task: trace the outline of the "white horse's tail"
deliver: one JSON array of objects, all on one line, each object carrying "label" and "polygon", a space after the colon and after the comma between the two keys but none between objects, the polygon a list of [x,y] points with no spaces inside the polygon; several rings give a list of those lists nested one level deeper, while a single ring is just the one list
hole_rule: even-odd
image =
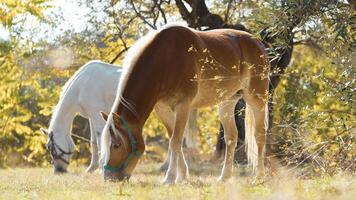
[{"label": "white horse's tail", "polygon": [[[255,124],[254,113],[252,107],[246,103],[245,118],[245,146],[247,154],[248,164],[253,167],[253,172],[256,172],[258,161],[258,151],[255,134]],[[268,104],[266,104],[265,109],[265,117],[264,121],[265,129],[267,132],[268,124]]]}]

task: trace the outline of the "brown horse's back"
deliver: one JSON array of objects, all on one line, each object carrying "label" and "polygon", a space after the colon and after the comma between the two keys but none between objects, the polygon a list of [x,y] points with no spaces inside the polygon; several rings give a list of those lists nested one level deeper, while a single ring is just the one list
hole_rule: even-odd
[{"label": "brown horse's back", "polygon": [[[260,77],[259,73],[263,71],[263,67],[267,64],[264,57],[265,54],[262,43],[248,33],[231,29],[222,29],[207,31],[198,31],[182,26],[170,26],[159,31],[150,43],[144,50],[136,62],[136,67],[131,70],[136,77],[130,76],[138,89],[130,88],[130,93],[137,93],[133,91],[149,91],[156,97],[147,96],[148,100],[153,98],[157,100],[173,106],[182,99],[189,98],[192,100],[192,107],[198,107],[214,105],[222,101],[233,97],[239,90],[248,89],[251,82],[251,77]],[[151,81],[150,85],[144,84]],[[151,74],[148,78],[147,74]]]},{"label": "brown horse's back", "polygon": [[239,90],[243,90],[248,84],[251,77],[262,71],[263,66],[255,66],[255,62],[265,66],[264,54],[265,55],[262,43],[248,33],[231,29],[221,29],[209,31],[196,31],[185,27],[177,26],[173,26],[160,31],[153,43],[154,49],[161,48],[159,57],[163,60],[166,70],[164,70],[164,88],[168,89],[161,92],[162,101],[167,101],[174,105],[181,98],[191,98],[193,107],[209,106],[233,97]]}]

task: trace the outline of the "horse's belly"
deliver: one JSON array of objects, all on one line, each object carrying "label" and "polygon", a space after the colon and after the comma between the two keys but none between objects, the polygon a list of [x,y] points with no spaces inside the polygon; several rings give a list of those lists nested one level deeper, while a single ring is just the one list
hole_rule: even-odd
[{"label": "horse's belly", "polygon": [[223,101],[231,99],[241,88],[241,84],[240,84],[235,80],[231,79],[233,80],[216,81],[212,80],[207,80],[199,82],[198,90],[196,95],[192,103],[192,107],[196,108],[215,105],[218,104]]}]

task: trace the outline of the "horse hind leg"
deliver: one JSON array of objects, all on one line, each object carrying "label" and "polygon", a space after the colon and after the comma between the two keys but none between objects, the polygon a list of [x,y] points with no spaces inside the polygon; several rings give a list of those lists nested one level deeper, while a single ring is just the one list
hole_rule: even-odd
[{"label": "horse hind leg", "polygon": [[268,109],[266,100],[256,95],[246,94],[244,98],[246,102],[246,120],[245,118],[246,133],[247,151],[249,164],[252,165],[254,172],[256,172],[255,182],[264,177],[265,171],[264,159],[265,159],[266,134],[266,130],[268,125]]},{"label": "horse hind leg", "polygon": [[236,103],[239,99],[235,99],[233,100],[228,100],[221,103],[218,108],[219,114],[219,119],[225,131],[225,144],[226,142],[225,156],[224,163],[221,175],[219,178],[219,181],[224,181],[228,179],[232,176],[233,168],[233,163],[234,153],[236,145],[238,132],[236,127],[235,120],[234,110]]},{"label": "horse hind leg", "polygon": [[189,101],[185,101],[177,105],[175,109],[175,125],[173,131],[172,137],[170,139],[169,146],[170,152],[171,150],[169,166],[165,177],[163,183],[167,184],[171,184],[182,180],[186,178],[188,174],[188,167],[185,160],[182,149],[183,139],[185,126],[188,120],[190,109]]}]

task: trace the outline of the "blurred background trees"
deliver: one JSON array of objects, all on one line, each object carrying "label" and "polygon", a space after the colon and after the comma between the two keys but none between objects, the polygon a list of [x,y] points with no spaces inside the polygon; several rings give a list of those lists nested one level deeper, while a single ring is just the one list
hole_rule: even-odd
[{"label": "blurred background trees", "polygon": [[[221,28],[232,28],[249,31],[265,42],[273,68],[271,88],[272,95],[270,104],[272,108],[270,136],[274,154],[285,164],[304,167],[310,171],[325,173],[334,173],[340,170],[355,170],[356,151],[355,146],[356,105],[355,101],[356,57],[356,1],[326,0],[267,0],[263,1],[247,0],[121,0],[71,0],[61,1],[31,0],[24,1],[6,0],[0,3],[0,60],[0,166],[31,165],[47,165],[49,158],[43,145],[46,139],[38,130],[47,126],[53,106],[57,103],[61,88],[67,79],[82,65],[89,60],[96,59],[120,65],[125,53],[135,41],[150,30],[157,29],[170,22],[184,23],[195,29],[202,30]],[[219,125],[215,108],[204,108],[199,113],[199,145],[201,153],[210,154],[214,151]],[[165,129],[153,114],[145,125],[147,141],[158,140],[165,141]],[[80,164],[89,160],[87,144],[76,140],[79,153],[74,156]],[[73,132],[88,137],[88,129],[86,120],[78,118],[75,123]]]}]

